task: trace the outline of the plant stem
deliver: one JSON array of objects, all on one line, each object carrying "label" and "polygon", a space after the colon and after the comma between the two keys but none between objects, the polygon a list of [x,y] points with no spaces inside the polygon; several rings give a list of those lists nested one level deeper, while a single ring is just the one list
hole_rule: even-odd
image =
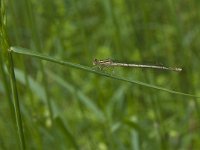
[{"label": "plant stem", "polygon": [[20,146],[22,150],[25,150],[25,140],[23,130],[22,123],[22,119],[20,109],[19,101],[18,97],[18,93],[16,84],[16,80],[14,71],[14,67],[12,55],[11,51],[8,52],[9,69],[10,80],[13,99],[15,114],[16,121],[18,134],[19,136],[20,142]]}]

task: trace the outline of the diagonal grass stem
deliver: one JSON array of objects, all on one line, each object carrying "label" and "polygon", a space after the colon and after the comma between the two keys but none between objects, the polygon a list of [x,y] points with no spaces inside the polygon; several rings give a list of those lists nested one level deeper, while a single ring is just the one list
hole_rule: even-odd
[{"label": "diagonal grass stem", "polygon": [[200,96],[195,95],[186,93],[180,92],[173,90],[169,89],[154,85],[146,83],[139,81],[131,80],[124,78],[116,76],[111,75],[109,74],[94,70],[90,67],[85,66],[78,64],[73,63],[60,60],[57,60],[57,59],[34,52],[29,52],[31,51],[21,48],[15,47],[11,47],[10,50],[12,52],[18,54],[29,56],[37,58],[48,61],[53,62],[58,64],[67,66],[82,70],[96,74],[110,78],[121,81],[126,82],[133,84],[135,84],[147,87],[154,89],[164,91],[173,94],[185,96],[196,98],[200,98]]}]

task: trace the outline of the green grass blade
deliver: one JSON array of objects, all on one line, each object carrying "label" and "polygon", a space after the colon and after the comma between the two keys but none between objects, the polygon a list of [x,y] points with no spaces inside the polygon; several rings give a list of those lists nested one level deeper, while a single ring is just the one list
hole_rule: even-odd
[{"label": "green grass blade", "polygon": [[13,47],[11,47],[10,50],[11,51],[17,54],[19,54],[33,57],[48,61],[53,62],[58,64],[67,66],[82,70],[93,73],[110,78],[117,80],[126,82],[143,86],[158,90],[164,91],[169,93],[179,95],[191,97],[196,98],[200,98],[200,96],[198,96],[186,93],[180,92],[173,90],[172,90],[158,86],[146,83],[139,81],[131,80],[124,78],[116,76],[111,75],[109,74],[94,70],[90,67],[85,66],[78,64],[73,63],[60,60],[57,60],[57,59],[34,52],[30,52],[30,50],[27,50],[23,48]]},{"label": "green grass blade", "polygon": [[3,85],[4,86],[4,92],[6,93],[6,97],[9,104],[11,113],[13,117],[14,118],[12,118],[15,123],[14,115],[15,117],[14,112],[14,107],[13,107],[11,95],[12,95],[11,92],[10,88],[9,87],[9,83],[7,79],[6,72],[3,65],[3,58],[1,54],[0,55],[0,69],[2,70],[0,70],[2,73],[3,84],[2,83],[1,86]]},{"label": "green grass blade", "polygon": [[13,99],[14,105],[15,115],[17,127],[18,132],[20,141],[21,149],[24,150],[25,150],[25,140],[23,130],[22,123],[22,119],[20,109],[19,101],[18,97],[18,93],[16,84],[16,80],[14,70],[14,66],[13,62],[12,53],[10,52],[8,53],[9,57],[9,67],[10,73],[9,71],[10,76],[11,86]]},{"label": "green grass blade", "polygon": [[139,137],[138,133],[134,130],[131,130],[131,141],[132,149],[136,150],[140,150],[139,141]]}]

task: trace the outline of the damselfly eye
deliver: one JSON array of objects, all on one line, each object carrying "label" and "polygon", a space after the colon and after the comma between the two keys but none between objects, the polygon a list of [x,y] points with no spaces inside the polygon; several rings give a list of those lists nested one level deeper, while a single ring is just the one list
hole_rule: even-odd
[{"label": "damselfly eye", "polygon": [[96,65],[98,63],[98,59],[95,58],[93,61],[93,65]]}]

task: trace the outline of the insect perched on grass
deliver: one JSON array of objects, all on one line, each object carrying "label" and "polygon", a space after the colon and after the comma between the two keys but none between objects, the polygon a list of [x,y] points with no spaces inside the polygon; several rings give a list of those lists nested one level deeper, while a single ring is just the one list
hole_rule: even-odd
[{"label": "insect perched on grass", "polygon": [[93,65],[97,66],[101,69],[103,69],[105,67],[126,67],[141,68],[148,68],[155,69],[166,70],[179,72],[182,71],[182,68],[172,67],[168,67],[157,65],[152,65],[136,64],[131,64],[127,63],[115,62],[110,59],[101,60],[95,59],[94,58]]}]

